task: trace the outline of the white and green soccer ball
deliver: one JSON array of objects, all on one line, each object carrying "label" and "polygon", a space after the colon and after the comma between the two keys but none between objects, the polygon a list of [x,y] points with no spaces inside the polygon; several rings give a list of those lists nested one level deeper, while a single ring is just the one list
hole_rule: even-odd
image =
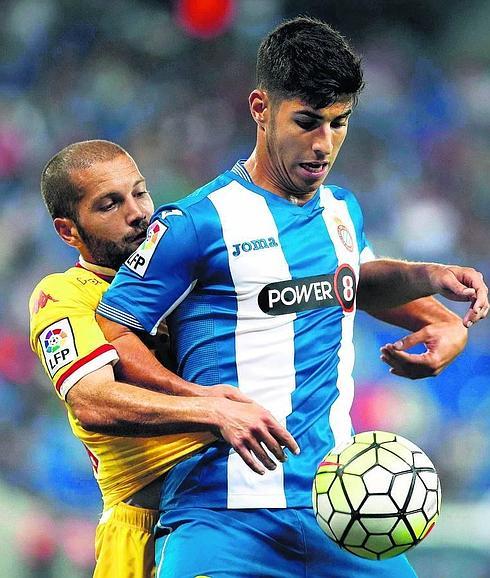
[{"label": "white and green soccer ball", "polygon": [[315,475],[312,494],[314,511],[318,523],[325,533],[341,547],[358,556],[374,560],[383,560],[403,553],[423,540],[432,529],[440,513],[441,501],[440,482],[434,466],[425,453],[413,443],[396,434],[378,431],[372,431],[356,434],[348,444],[333,450],[321,462]]}]

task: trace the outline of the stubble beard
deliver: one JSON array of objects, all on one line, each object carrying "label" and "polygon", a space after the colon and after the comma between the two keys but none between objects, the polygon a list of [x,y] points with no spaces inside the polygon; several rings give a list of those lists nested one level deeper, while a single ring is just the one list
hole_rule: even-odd
[{"label": "stubble beard", "polygon": [[141,224],[134,228],[134,233],[125,237],[120,242],[99,238],[89,233],[80,226],[77,227],[81,238],[88,250],[95,264],[101,266],[117,270],[136,249],[133,239],[137,235],[147,230],[149,224],[147,220],[143,220]]}]

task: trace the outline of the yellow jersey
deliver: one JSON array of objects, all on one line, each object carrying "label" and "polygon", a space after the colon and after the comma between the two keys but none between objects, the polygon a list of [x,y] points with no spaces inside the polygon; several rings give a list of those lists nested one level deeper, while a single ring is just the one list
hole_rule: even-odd
[{"label": "yellow jersey", "polygon": [[[40,359],[60,398],[65,400],[68,391],[84,376],[110,363],[115,365],[119,358],[116,350],[105,338],[95,318],[95,310],[102,296],[115,274],[113,270],[95,266],[80,259],[79,263],[65,272],[48,275],[36,286],[29,301],[30,319],[30,346]],[[216,439],[211,433],[176,434],[151,437],[126,437],[101,434],[88,431],[83,428],[65,401],[68,418],[74,435],[83,443],[88,453],[101,491],[105,510],[121,502],[162,475],[177,463]]]}]

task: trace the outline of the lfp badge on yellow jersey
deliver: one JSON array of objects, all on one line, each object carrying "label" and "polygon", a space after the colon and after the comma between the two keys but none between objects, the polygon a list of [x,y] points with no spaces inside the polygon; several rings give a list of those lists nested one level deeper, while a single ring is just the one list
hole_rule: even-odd
[{"label": "lfp badge on yellow jersey", "polygon": [[45,360],[47,369],[52,378],[58,370],[75,360],[78,356],[73,332],[68,318],[64,318],[50,325],[40,334],[39,339]]}]

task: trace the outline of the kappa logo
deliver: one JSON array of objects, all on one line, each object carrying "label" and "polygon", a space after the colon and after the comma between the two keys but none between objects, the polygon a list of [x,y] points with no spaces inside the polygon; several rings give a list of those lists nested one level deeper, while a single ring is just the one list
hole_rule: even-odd
[{"label": "kappa logo", "polygon": [[42,291],[41,290],[36,300],[34,303],[32,309],[33,314],[36,314],[47,305],[48,301],[57,302],[58,302],[58,299],[54,298],[49,294],[46,294]]},{"label": "kappa logo", "polygon": [[242,252],[246,253],[251,251],[255,251],[279,246],[278,243],[274,237],[264,238],[256,239],[235,244],[233,244],[233,250],[232,255],[237,258]]},{"label": "kappa logo", "polygon": [[335,273],[288,280],[269,284],[262,288],[258,296],[258,305],[263,312],[272,315],[280,315],[300,312],[301,311],[327,307],[341,306],[346,313],[353,310],[356,292],[356,278],[353,270],[347,263],[338,267]]},{"label": "kappa logo", "polygon": [[51,377],[63,367],[75,360],[77,357],[77,352],[73,332],[68,318],[64,318],[50,325],[40,334],[39,339],[40,343],[48,370]]},{"label": "kappa logo", "polygon": [[144,276],[154,253],[161,239],[164,235],[168,228],[166,225],[159,221],[155,221],[148,227],[146,239],[136,251],[126,260],[125,265],[140,277]]}]

